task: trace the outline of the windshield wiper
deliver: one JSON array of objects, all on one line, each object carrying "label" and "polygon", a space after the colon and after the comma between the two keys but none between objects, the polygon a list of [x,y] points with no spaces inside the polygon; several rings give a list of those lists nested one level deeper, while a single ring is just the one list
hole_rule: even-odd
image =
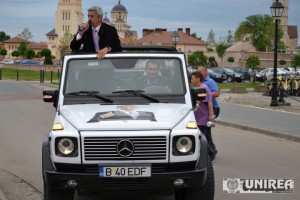
[{"label": "windshield wiper", "polygon": [[141,96],[145,98],[146,99],[150,100],[150,101],[155,103],[159,103],[159,100],[155,98],[148,95],[144,94],[145,91],[141,90],[123,90],[119,91],[111,92],[113,93],[118,93],[122,94],[126,93],[129,94],[133,94]]},{"label": "windshield wiper", "polygon": [[104,96],[97,94],[100,92],[96,91],[79,91],[77,92],[73,92],[65,94],[65,95],[80,96],[90,96],[95,97],[109,103],[113,103],[113,100],[110,99]]}]

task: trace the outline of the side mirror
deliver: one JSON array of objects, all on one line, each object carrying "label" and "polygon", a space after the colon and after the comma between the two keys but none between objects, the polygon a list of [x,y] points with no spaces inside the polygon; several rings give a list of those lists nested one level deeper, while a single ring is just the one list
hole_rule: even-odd
[{"label": "side mirror", "polygon": [[58,90],[49,90],[45,89],[44,91],[43,89],[43,101],[49,103],[51,103],[52,102],[54,107],[56,108],[57,106],[58,101],[58,97],[59,93]]},{"label": "side mirror", "polygon": [[192,104],[194,106],[195,106],[197,101],[200,101],[205,100],[206,96],[207,96],[206,89],[204,88],[194,88],[191,90]]}]

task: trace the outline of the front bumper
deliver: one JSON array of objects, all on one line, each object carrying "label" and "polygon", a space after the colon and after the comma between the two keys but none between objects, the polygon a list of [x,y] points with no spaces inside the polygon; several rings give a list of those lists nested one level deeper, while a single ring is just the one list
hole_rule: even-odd
[{"label": "front bumper", "polygon": [[235,81],[240,82],[242,82],[244,79],[244,77],[235,77]]},{"label": "front bumper", "polygon": [[[79,191],[84,192],[98,192],[121,191],[144,191],[164,193],[166,194],[171,193],[174,189],[183,188],[193,188],[197,189],[199,186],[204,184],[206,180],[207,172],[206,168],[202,169],[187,170],[173,171],[169,171],[156,173],[152,173],[151,177],[143,178],[105,178],[99,177],[97,173],[71,173],[51,171],[43,171],[44,180],[48,187],[54,189],[75,189]],[[180,186],[175,186],[173,182],[177,179],[184,179],[184,184]],[[75,180],[77,184],[76,188],[73,188],[67,185],[68,180]]]},{"label": "front bumper", "polygon": [[222,78],[224,77],[212,77],[212,78],[215,82],[222,83],[224,79]]}]

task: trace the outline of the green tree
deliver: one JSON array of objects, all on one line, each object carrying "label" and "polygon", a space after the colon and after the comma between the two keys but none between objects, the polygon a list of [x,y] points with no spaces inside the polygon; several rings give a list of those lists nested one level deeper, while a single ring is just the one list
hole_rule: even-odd
[{"label": "green tree", "polygon": [[216,61],[214,56],[210,56],[208,59],[208,66],[211,67],[218,67],[218,65]]},{"label": "green tree", "polygon": [[227,61],[230,63],[230,67],[235,60],[234,57],[228,57]]},{"label": "green tree", "polygon": [[204,55],[203,51],[196,51],[194,52],[188,56],[188,61],[189,65],[194,67],[194,68],[201,65],[203,66],[207,66],[207,60],[208,60],[207,56]]},{"label": "green tree", "polygon": [[7,50],[5,49],[0,49],[0,55],[3,57],[7,55]]},{"label": "green tree", "polygon": [[19,37],[23,39],[28,42],[29,41],[33,38],[33,36],[29,29],[30,28],[24,28],[24,29],[19,35]]},{"label": "green tree", "polygon": [[20,52],[16,50],[14,51],[13,51],[11,55],[14,57],[19,57],[20,56]]},{"label": "green tree", "polygon": [[61,47],[60,45],[61,51],[60,49],[61,56],[60,54],[61,58],[62,58],[64,54],[70,50],[70,44],[73,38],[73,35],[67,31],[60,40]]},{"label": "green tree", "polygon": [[246,60],[246,67],[252,69],[253,71],[258,68],[259,64],[260,66],[260,61],[258,56],[254,55],[249,56]]},{"label": "green tree", "polygon": [[[240,41],[241,40],[247,35],[251,36],[249,37],[250,40],[252,44],[256,49],[258,51],[272,51],[274,44],[274,36],[275,24],[273,20],[272,16],[265,14],[266,15],[258,14],[257,15],[253,15],[246,17],[246,20],[240,23],[235,33],[235,38]],[[280,41],[283,36],[283,32],[281,28],[279,28],[278,41]],[[282,47],[282,42],[280,42],[279,47],[280,50]]]},{"label": "green tree", "polygon": [[295,55],[294,57],[293,55],[292,61],[292,65],[295,69],[300,66],[300,55]]},{"label": "green tree", "polygon": [[213,30],[214,29],[211,29],[208,34],[207,41],[208,44],[212,46],[214,46],[216,43],[215,38],[215,34]]},{"label": "green tree", "polygon": [[25,52],[27,48],[27,43],[24,41],[22,41],[19,46],[17,50],[20,52],[20,56],[25,57]]},{"label": "green tree", "polygon": [[53,63],[52,59],[51,50],[46,48],[47,49],[42,49],[40,52],[40,54],[43,58],[44,56],[44,64],[48,64],[52,65]]},{"label": "green tree", "polygon": [[286,64],[286,61],[284,60],[280,60],[279,63],[282,67],[283,66]]},{"label": "green tree", "polygon": [[28,59],[33,59],[35,57],[35,53],[34,50],[30,49],[26,49],[24,53],[25,58]]},{"label": "green tree", "polygon": [[192,33],[191,36],[199,40],[202,40],[202,37],[198,37],[196,33]]},{"label": "green tree", "polygon": [[234,34],[233,36],[231,29],[230,31],[229,29],[228,34],[226,37],[226,45],[231,46],[235,43],[235,39]]},{"label": "green tree", "polygon": [[0,42],[2,42],[8,39],[10,39],[10,36],[8,35],[6,35],[6,33],[2,31],[0,31]]},{"label": "green tree", "polygon": [[207,47],[207,51],[209,52],[213,52],[215,50],[213,48],[209,47]]},{"label": "green tree", "polygon": [[223,43],[219,43],[218,45],[217,43],[216,50],[217,54],[221,60],[221,66],[222,68],[223,58],[225,54],[226,50],[228,47],[227,45]]}]

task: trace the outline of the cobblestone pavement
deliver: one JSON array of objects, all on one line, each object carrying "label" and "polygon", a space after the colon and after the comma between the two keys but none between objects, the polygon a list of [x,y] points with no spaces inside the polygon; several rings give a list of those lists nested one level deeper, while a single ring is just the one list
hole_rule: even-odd
[{"label": "cobblestone pavement", "polygon": [[222,92],[219,98],[218,99],[220,102],[229,103],[239,104],[252,106],[271,109],[276,110],[300,114],[300,97],[296,96],[285,97],[284,100],[286,103],[290,103],[292,105],[288,106],[282,106],[272,107],[270,106],[271,98],[270,96],[266,96],[261,93],[255,92],[248,92],[244,94],[236,94],[232,93]]}]

